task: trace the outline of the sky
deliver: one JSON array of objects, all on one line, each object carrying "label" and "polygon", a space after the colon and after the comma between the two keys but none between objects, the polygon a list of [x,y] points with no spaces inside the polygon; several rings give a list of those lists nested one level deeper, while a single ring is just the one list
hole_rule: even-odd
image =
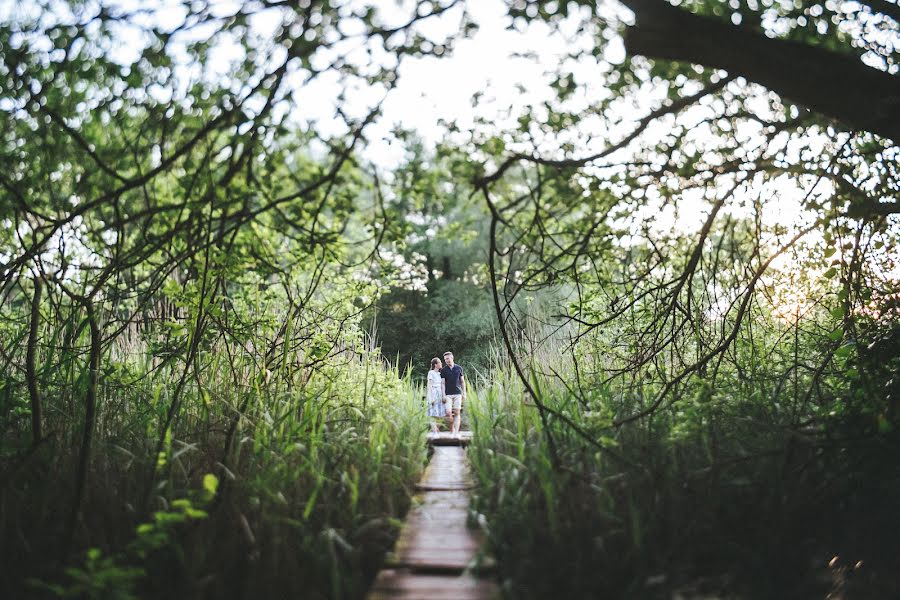
[{"label": "sky", "polygon": [[[398,124],[415,129],[428,141],[435,142],[444,132],[435,125],[441,120],[456,121],[464,129],[473,124],[475,116],[479,115],[512,129],[515,125],[516,116],[527,103],[536,104],[551,98],[548,75],[571,49],[561,35],[555,34],[544,23],[534,23],[523,31],[510,31],[505,3],[498,0],[481,0],[470,4],[470,13],[481,26],[473,38],[459,40],[451,56],[443,58],[412,59],[402,66],[399,86],[386,101],[380,130]],[[396,144],[389,146],[375,144],[373,149],[388,165],[399,158],[401,150]],[[520,55],[540,49],[533,57],[525,58]],[[472,103],[477,94],[479,98],[475,107]],[[528,95],[521,93],[521,87],[528,90]]]},{"label": "sky", "polygon": [[[563,24],[559,33],[540,21],[512,30],[505,0],[481,0],[466,2],[466,8],[480,29],[470,38],[458,39],[452,52],[444,57],[404,58],[397,87],[383,101],[381,118],[368,127],[364,157],[385,172],[402,162],[405,148],[390,135],[395,126],[414,131],[431,145],[448,135],[440,122],[455,121],[465,131],[480,117],[488,120],[498,131],[514,129],[517,117],[526,105],[539,105],[553,96],[549,76],[573,49],[592,47],[595,41],[588,36],[575,36],[576,19]],[[281,107],[286,119],[305,125],[313,122],[324,135],[341,133],[344,123],[333,114],[340,89],[336,76],[324,76],[309,85],[301,85],[297,73],[288,83],[295,91]],[[630,103],[617,106],[620,122],[601,130],[586,120],[573,135],[578,155],[589,155],[624,137],[641,117],[660,105],[662,97],[651,89],[630,99]],[[614,37],[605,45],[601,62],[589,56],[578,62],[568,61],[579,85],[573,101],[583,106],[609,93],[604,88],[604,62],[616,64],[625,58],[622,42]],[[710,205],[702,197],[687,193],[677,205],[647,216],[666,228],[673,220],[685,231],[697,228]],[[144,21],[170,28],[180,24],[185,14],[180,0],[158,0],[150,5],[132,0],[106,0],[110,4],[127,10],[152,6],[153,10]],[[804,219],[799,206],[808,188],[784,181],[771,193],[780,197],[770,219],[794,224]],[[228,78],[231,61],[240,57],[242,50],[236,45],[225,44],[211,49],[208,77]],[[437,19],[422,21],[421,32],[435,39],[454,33],[459,23],[462,9],[456,8]],[[143,44],[138,30],[123,28],[114,53],[124,62],[135,59]],[[353,90],[341,108],[363,116],[381,95],[369,88]],[[278,10],[270,10],[253,17],[252,28],[263,40],[270,39],[282,19]],[[380,13],[392,25],[409,19],[410,0],[379,2]],[[0,20],[37,8],[27,1],[0,0]],[[631,13],[613,1],[600,4],[614,17],[628,21]],[[232,0],[216,0],[211,4],[223,14],[232,14],[241,4]],[[535,149],[546,156],[552,156],[557,138]],[[656,124],[647,131],[648,136],[665,135],[665,124]],[[369,57],[360,51],[356,59],[365,62]],[[201,38],[205,33],[199,29],[195,34]]]},{"label": "sky", "polygon": [[[559,65],[560,57],[571,49],[564,38],[542,23],[534,23],[524,31],[511,31],[506,3],[502,0],[479,0],[467,3],[466,9],[480,28],[470,39],[458,39],[453,51],[442,57],[405,57],[400,70],[400,82],[383,103],[382,118],[376,123],[369,137],[372,145],[367,154],[382,167],[395,166],[403,153],[397,144],[379,143],[395,125],[416,130],[426,141],[435,142],[445,133],[438,121],[457,121],[464,127],[471,124],[476,115],[497,119],[513,110],[507,121],[514,124],[516,112],[527,102],[539,102],[550,97],[546,73]],[[339,92],[335,77],[325,76],[294,97],[289,117],[302,124],[315,120],[322,133],[338,133],[341,127],[333,121],[334,100]],[[134,20],[140,23],[151,23],[168,30],[180,24],[185,13],[180,0],[156,0],[150,4],[133,0],[104,0],[104,4],[128,11],[153,7],[152,13]],[[418,26],[423,33],[434,39],[454,33],[462,14],[461,8],[454,8],[441,16],[421,22]],[[114,54],[123,63],[135,60],[144,43],[137,28],[121,27]],[[211,50],[209,76],[227,77],[231,62],[242,53],[237,45],[224,44]],[[378,2],[379,14],[390,24],[403,22],[410,17],[410,0]],[[36,4],[27,0],[0,0],[0,21],[41,12]],[[280,24],[280,11],[271,10],[255,15],[251,22],[255,32],[263,38],[270,37]],[[221,14],[233,13],[241,4],[232,0],[212,0],[211,5]],[[349,104],[370,104],[373,90],[360,90],[360,97],[350,99]],[[611,59],[620,60],[625,56],[621,43],[611,45]],[[533,53],[533,58],[515,57],[524,53]],[[477,93],[480,99],[474,108],[472,102]],[[520,85],[529,89],[528,95],[521,92]],[[205,30],[197,29],[196,36],[202,37]],[[368,59],[359,53],[360,60]]]},{"label": "sky", "polygon": [[[610,93],[604,87],[605,70],[624,59],[622,41],[614,37],[605,44],[600,60],[589,56],[577,62],[566,58],[574,49],[590,49],[597,40],[575,34],[577,19],[572,19],[556,31],[539,21],[512,29],[505,0],[475,0],[467,3],[467,9],[479,28],[470,38],[457,39],[452,52],[442,57],[405,57],[399,71],[400,81],[383,102],[381,117],[368,128],[362,156],[386,174],[404,160],[405,148],[391,133],[395,126],[414,131],[430,146],[444,139],[447,132],[440,122],[456,122],[463,131],[472,128],[479,117],[488,121],[496,131],[515,130],[517,118],[527,105],[537,106],[555,96],[549,84],[553,72],[565,61],[579,84],[571,102],[584,106]],[[554,156],[560,140],[575,142],[578,157],[592,154],[630,133],[639,119],[660,105],[664,99],[652,87],[616,107],[619,116],[618,123],[598,125],[584,120],[577,132],[540,142],[533,150],[545,156]],[[337,76],[326,75],[309,85],[301,85],[299,73],[288,78],[288,87],[294,90],[279,109],[287,120],[303,125],[313,124],[324,135],[344,133],[345,124],[334,115],[341,88]],[[648,222],[659,232],[673,227],[688,234],[698,231],[710,209],[710,196],[696,190],[684,192],[676,202],[650,203],[635,215],[635,223]],[[746,190],[746,198],[763,193],[768,199],[763,222],[784,224],[793,231],[815,217],[801,207],[812,183],[785,177],[760,189]],[[156,0],[152,3],[141,3],[136,0],[107,0],[103,2],[127,9],[154,7],[144,22],[170,27],[178,26],[185,14],[180,0]],[[231,61],[241,58],[242,49],[236,44],[224,44],[212,49],[207,77],[228,79]],[[427,20],[420,25],[422,32],[434,40],[454,33],[460,21],[461,9],[453,9],[438,19]],[[124,63],[135,60],[143,44],[139,29],[122,28],[113,53]],[[369,87],[358,87],[340,107],[356,116],[364,116],[381,95]],[[253,18],[252,29],[263,40],[270,39],[280,24],[280,12],[271,9]],[[410,0],[385,1],[378,5],[386,19],[396,25],[409,19]],[[0,0],[0,21],[38,8],[28,0]],[[611,0],[600,2],[612,17],[628,21],[631,13]],[[233,0],[213,0],[212,5],[223,14],[233,14],[241,5]],[[666,135],[665,123],[656,123],[645,133],[650,137]],[[774,266],[789,272],[793,262],[787,255]],[[828,193],[828,182],[815,182],[816,193]],[[822,241],[816,231],[808,237],[814,246]],[[360,50],[356,59],[364,63],[369,57]],[[702,107],[693,107],[684,115],[689,118],[690,111],[703,111]],[[202,38],[204,32],[200,29],[194,34]]]},{"label": "sky", "polygon": [[[556,32],[539,20],[513,30],[506,0],[479,0],[466,3],[466,8],[480,29],[470,38],[457,39],[453,51],[444,57],[405,57],[399,71],[400,81],[383,102],[381,117],[367,129],[364,157],[385,172],[401,164],[405,148],[390,135],[395,126],[414,131],[430,145],[442,140],[447,133],[441,122],[456,122],[464,131],[472,127],[478,117],[488,120],[497,131],[514,130],[518,116],[526,105],[538,106],[555,95],[550,86],[551,74],[572,50],[592,48],[596,40],[575,34],[578,19],[571,19]],[[345,124],[335,117],[335,108],[341,89],[336,75],[326,74],[307,86],[301,84],[299,72],[289,76],[288,85],[296,91],[279,108],[287,119],[302,125],[313,123],[323,135],[344,133]],[[574,133],[565,133],[534,149],[550,157],[569,134],[580,156],[592,154],[628,134],[639,119],[659,105],[663,98],[650,89],[616,108],[621,119],[611,126],[605,122],[600,128],[586,119]],[[571,102],[584,106],[608,94],[603,84],[606,65],[589,55],[584,61],[567,61],[579,85]],[[103,3],[124,10],[153,7],[151,12],[135,21],[171,29],[182,23],[185,12],[180,0],[158,0],[150,4],[129,0],[107,0]],[[228,78],[231,62],[240,58],[243,50],[236,44],[225,44],[212,48],[206,77]],[[456,7],[440,17],[424,20],[419,26],[424,34],[435,40],[456,32],[463,10]],[[135,60],[144,44],[139,29],[122,27],[113,54],[125,64]],[[362,117],[382,95],[376,90],[361,87],[351,92],[341,109]],[[251,22],[254,33],[262,40],[271,39],[281,23],[281,11],[269,10],[256,15]],[[379,2],[380,15],[392,26],[409,20],[411,0]],[[683,221],[684,228],[699,221],[697,213],[706,209],[704,201],[687,195],[676,215],[666,217]],[[38,10],[34,3],[12,0],[0,0],[0,20]],[[622,42],[615,37],[606,44],[601,58],[608,63],[620,63],[624,57]],[[215,0],[210,4],[221,14],[233,14],[242,4],[233,0]],[[600,3],[612,16],[628,21],[630,12],[614,2]],[[789,220],[797,219],[796,208],[790,200],[781,203]],[[664,136],[665,124],[653,124],[646,134]],[[361,63],[370,59],[361,50],[355,58]],[[206,32],[199,28],[192,35],[202,38]]]},{"label": "sky", "polygon": [[[579,85],[570,103],[584,106],[605,96],[604,73],[608,66],[589,55],[578,62],[564,58],[575,49],[591,49],[596,41],[589,36],[576,36],[577,18],[569,19],[556,32],[539,20],[513,30],[505,0],[479,0],[466,3],[466,8],[479,27],[473,37],[456,40],[452,53],[441,57],[405,57],[399,71],[399,83],[383,101],[381,118],[368,127],[363,157],[387,173],[404,159],[404,147],[390,133],[396,126],[415,131],[429,145],[442,140],[447,133],[441,122],[456,122],[464,132],[481,116],[498,131],[515,129],[517,118],[526,105],[538,106],[553,97],[550,74],[565,60]],[[345,124],[335,117],[335,106],[341,90],[337,75],[327,74],[304,86],[299,72],[288,77],[288,86],[294,89],[289,101],[279,106],[285,118],[301,125],[314,124],[323,135],[344,133]],[[552,156],[560,141],[573,140],[579,156],[593,154],[628,134],[640,118],[661,104],[663,98],[652,89],[616,107],[621,118],[614,125],[583,122],[576,132],[564,133],[534,148],[545,156]],[[135,21],[171,29],[182,23],[185,13],[180,0],[158,0],[150,5],[131,0],[108,0],[104,3],[126,11],[153,6],[153,10]],[[700,196],[686,194],[678,206],[668,206],[663,212],[646,214],[665,228],[674,221],[687,231],[701,224],[709,203]],[[243,51],[238,44],[223,43],[211,49],[206,77],[228,79],[231,61],[240,59]],[[138,28],[121,27],[113,54],[125,65],[136,60],[145,43]],[[418,27],[433,40],[455,33],[463,11],[456,7],[440,17],[423,21]],[[362,117],[382,94],[362,86],[351,93],[341,107],[347,112]],[[281,23],[280,10],[266,10],[253,17],[251,30],[263,40],[271,39]],[[378,4],[381,16],[391,25],[409,20],[411,0],[387,1]],[[779,213],[790,221],[797,218],[796,186],[786,186]],[[624,59],[623,43],[615,37],[606,44],[601,58],[614,65]],[[38,11],[33,3],[0,0],[0,20],[21,11]],[[220,14],[233,14],[241,5],[233,0],[217,0],[211,3]],[[630,13],[617,3],[603,3],[610,15],[628,21]],[[646,134],[660,136],[666,133],[664,124],[653,124]],[[361,63],[371,59],[360,49],[355,58]],[[190,35],[201,39],[209,33],[199,28]],[[186,80],[198,77],[194,72]]]},{"label": "sky", "polygon": [[[479,0],[467,4],[467,11],[480,28],[473,36],[456,40],[452,51],[441,57],[405,57],[399,71],[399,83],[383,103],[381,118],[368,129],[369,147],[363,152],[377,165],[388,170],[402,160],[403,150],[400,144],[391,141],[390,131],[397,126],[415,131],[427,142],[432,144],[442,139],[446,132],[439,122],[456,122],[463,129],[469,128],[478,116],[504,127],[514,128],[518,113],[527,104],[536,104],[552,98],[548,75],[572,49],[571,42],[540,21],[520,30],[513,30],[504,0]],[[303,90],[294,100],[295,114],[290,117],[301,123],[316,122],[319,129],[325,133],[341,133],[341,125],[333,120],[334,102],[338,89],[333,77],[324,77]],[[461,9],[453,9],[440,17],[422,22],[419,29],[433,40],[454,34],[462,13]],[[409,16],[408,9],[400,10],[390,1],[378,5],[390,23],[404,22]],[[349,98],[351,107],[358,101],[357,114],[364,115],[372,99],[372,91],[360,89],[358,98]],[[621,43],[613,43],[609,53],[612,60],[621,61],[625,54]],[[274,30],[278,23],[263,16],[257,23],[261,31]]]}]

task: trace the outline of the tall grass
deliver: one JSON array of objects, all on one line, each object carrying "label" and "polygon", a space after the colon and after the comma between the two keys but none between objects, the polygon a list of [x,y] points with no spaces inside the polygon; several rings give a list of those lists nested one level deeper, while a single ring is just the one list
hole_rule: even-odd
[{"label": "tall grass", "polygon": [[[756,379],[740,382],[725,376],[714,385],[697,378],[690,381],[675,404],[648,418],[617,428],[610,427],[611,419],[639,408],[656,384],[636,378],[621,387],[585,380],[578,395],[573,388],[574,366],[557,350],[538,355],[533,363],[560,377],[531,372],[540,402],[570,419],[590,440],[551,415],[546,429],[534,404],[508,366],[501,368],[490,383],[471,396],[469,407],[474,439],[468,454],[479,486],[472,505],[486,529],[508,596],[518,598],[672,598],[676,597],[813,598],[857,592],[856,598],[895,597],[900,590],[895,547],[900,520],[887,499],[900,494],[900,476],[887,456],[900,449],[896,433],[851,441],[834,424],[803,434],[790,427],[793,394],[784,387],[772,389],[765,374],[773,365],[760,365]],[[557,453],[556,465],[548,440],[551,436]]]},{"label": "tall grass", "polygon": [[274,371],[261,370],[252,359],[227,360],[236,349],[214,344],[202,355],[183,390],[182,408],[160,456],[153,455],[158,429],[184,368],[177,362],[160,365],[141,345],[113,350],[100,378],[97,426],[84,501],[66,553],[66,518],[73,501],[80,424],[79,385],[85,374],[76,356],[43,354],[48,363],[41,377],[46,400],[46,441],[29,450],[27,401],[23,385],[8,375],[0,387],[4,413],[0,493],[0,578],[3,597],[170,598],[360,598],[393,539],[425,460],[427,424],[418,389],[374,353],[360,347],[335,352],[311,370],[298,367],[304,357],[290,356]]}]

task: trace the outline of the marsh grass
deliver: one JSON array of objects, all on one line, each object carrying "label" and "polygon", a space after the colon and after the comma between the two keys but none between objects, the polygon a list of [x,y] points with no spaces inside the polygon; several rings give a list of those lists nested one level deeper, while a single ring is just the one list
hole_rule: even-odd
[{"label": "marsh grass", "polygon": [[695,598],[810,598],[854,592],[853,598],[888,598],[899,593],[895,547],[900,521],[889,500],[900,493],[900,476],[889,458],[900,446],[896,433],[851,439],[845,422],[826,422],[822,430],[799,436],[788,424],[790,393],[772,398],[761,365],[759,379],[739,385],[726,378],[716,385],[694,380],[675,404],[645,419],[614,429],[611,419],[639,408],[653,383],[615,387],[594,381],[576,398],[570,382],[574,381],[573,365],[556,350],[536,356],[534,363],[562,377],[551,377],[530,371],[540,402],[563,414],[591,436],[590,442],[552,416],[549,425],[559,460],[555,465],[538,409],[507,365],[501,366],[491,383],[482,386],[469,402],[474,441],[468,453],[478,485],[473,504],[498,561],[501,581],[510,598]]},{"label": "marsh grass", "polygon": [[[113,349],[100,378],[97,421],[84,502],[66,549],[67,518],[73,501],[81,418],[79,399],[85,376],[80,356],[44,354],[41,379],[46,399],[46,440],[29,450],[27,401],[22,386],[9,376],[0,387],[5,423],[0,494],[1,579],[4,597],[167,598],[360,598],[394,538],[425,460],[427,423],[416,386],[383,361],[378,353],[362,348],[337,350],[313,370],[302,368],[305,356],[287,356],[278,370],[265,372],[251,360],[227,360],[234,348],[211,346],[200,356],[183,392],[181,411],[159,457],[154,455],[156,435],[184,366],[175,361],[163,365],[139,345]],[[211,474],[218,483],[215,495],[203,495]]]}]

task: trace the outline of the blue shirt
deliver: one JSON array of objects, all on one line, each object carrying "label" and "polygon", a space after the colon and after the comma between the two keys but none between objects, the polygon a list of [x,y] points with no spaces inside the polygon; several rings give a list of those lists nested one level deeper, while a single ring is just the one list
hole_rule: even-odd
[{"label": "blue shirt", "polygon": [[445,395],[458,395],[462,394],[461,385],[461,381],[463,377],[463,370],[461,366],[456,364],[451,368],[445,366],[441,370],[441,377],[445,379]]}]

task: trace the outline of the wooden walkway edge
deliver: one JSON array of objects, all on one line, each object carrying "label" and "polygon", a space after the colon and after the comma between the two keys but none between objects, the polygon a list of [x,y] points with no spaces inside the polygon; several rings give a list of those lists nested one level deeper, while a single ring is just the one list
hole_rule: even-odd
[{"label": "wooden walkway edge", "polygon": [[469,495],[472,485],[465,447],[471,440],[471,432],[461,432],[460,439],[454,439],[448,434],[429,434],[429,443],[435,451],[417,487],[418,493],[414,499],[393,551],[388,557],[383,569],[379,572],[367,596],[368,600],[424,599],[433,600],[476,600],[500,598],[499,588],[492,579],[477,576],[487,570],[481,553],[482,539],[480,532],[467,526]]}]

